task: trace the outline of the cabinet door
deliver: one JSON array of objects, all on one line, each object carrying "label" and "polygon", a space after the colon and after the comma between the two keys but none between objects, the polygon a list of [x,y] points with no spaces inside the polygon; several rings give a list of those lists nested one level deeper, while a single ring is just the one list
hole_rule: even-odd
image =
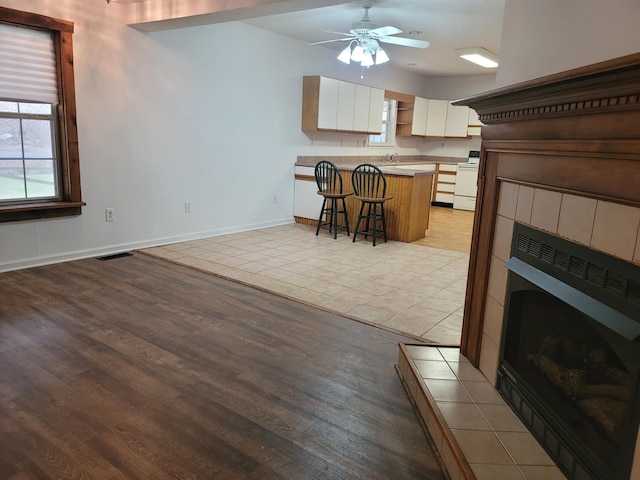
[{"label": "cabinet door", "polygon": [[467,137],[469,114],[469,107],[465,106],[456,106],[448,102],[447,111],[445,134],[446,137]]},{"label": "cabinet door", "polygon": [[435,137],[445,137],[447,109],[449,102],[446,100],[440,100],[428,99],[428,113],[426,122],[425,135]]},{"label": "cabinet door", "polygon": [[371,91],[370,87],[362,85],[355,85],[355,97],[353,119],[353,125],[352,130],[358,132],[368,132],[369,122],[369,115]]},{"label": "cabinet door", "polygon": [[370,97],[367,132],[378,134],[382,131],[382,123],[384,104],[384,99],[385,91],[377,88],[370,88]]},{"label": "cabinet door", "polygon": [[411,131],[411,135],[421,136],[425,136],[426,132],[427,119],[428,115],[429,104],[429,100],[419,97],[415,97],[413,115],[413,119]]},{"label": "cabinet door", "polygon": [[337,80],[324,77],[320,77],[320,82],[318,106],[318,129],[336,130],[337,126],[338,108],[338,103],[339,81]]},{"label": "cabinet door", "polygon": [[352,131],[354,123],[355,95],[356,89],[356,85],[349,82],[339,81],[339,88],[337,114],[337,130],[342,131]]},{"label": "cabinet door", "polygon": [[468,123],[469,126],[479,126],[479,127],[483,126],[483,124],[479,119],[479,117],[477,113],[474,109],[469,108],[469,112]]},{"label": "cabinet door", "polygon": [[314,177],[314,167],[303,167],[295,166],[295,173],[296,177],[294,183],[294,216],[311,219],[317,219],[319,215],[322,204],[322,197],[316,193],[318,189]]}]

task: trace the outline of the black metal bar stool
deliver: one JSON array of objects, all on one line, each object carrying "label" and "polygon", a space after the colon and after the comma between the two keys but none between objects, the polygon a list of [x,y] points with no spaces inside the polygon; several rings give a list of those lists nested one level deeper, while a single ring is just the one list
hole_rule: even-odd
[{"label": "black metal bar stool", "polygon": [[[384,203],[394,197],[386,195],[386,180],[384,174],[377,166],[370,164],[360,164],[354,170],[352,176],[352,182],[355,195],[355,198],[361,201],[361,205],[354,232],[353,242],[355,242],[358,233],[363,233],[366,239],[370,233],[372,236],[373,246],[375,246],[377,237],[382,236],[385,242],[387,242],[387,237],[386,222],[384,208]],[[363,219],[365,220],[364,230],[360,230],[360,226]],[[379,222],[381,225],[381,229],[377,227]]]},{"label": "black metal bar stool", "polygon": [[[347,210],[346,205],[346,198],[354,193],[343,193],[342,177],[337,167],[332,163],[328,161],[319,161],[315,167],[315,177],[318,188],[318,195],[323,196],[323,202],[316,231],[317,236],[321,227],[334,233],[334,239],[337,238],[338,229],[346,229],[347,236],[350,236]],[[339,215],[343,216],[344,224],[339,222]]]}]

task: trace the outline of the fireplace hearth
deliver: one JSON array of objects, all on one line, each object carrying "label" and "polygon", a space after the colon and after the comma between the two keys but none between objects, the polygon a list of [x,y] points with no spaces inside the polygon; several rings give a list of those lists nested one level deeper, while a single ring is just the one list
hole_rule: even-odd
[{"label": "fireplace hearth", "polygon": [[506,264],[509,271],[503,335],[498,376],[498,390],[567,476],[573,480],[621,480],[629,478],[638,431],[640,363],[640,267],[522,224],[515,223],[511,258]]}]

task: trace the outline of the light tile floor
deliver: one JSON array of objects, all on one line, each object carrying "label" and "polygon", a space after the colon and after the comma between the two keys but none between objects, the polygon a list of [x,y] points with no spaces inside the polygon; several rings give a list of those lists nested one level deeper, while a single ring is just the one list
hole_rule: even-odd
[{"label": "light tile floor", "polygon": [[[400,368],[406,379],[415,373],[421,388],[428,393],[428,400],[437,415],[430,415],[429,410],[422,409],[421,414],[442,457],[451,478],[460,479],[467,478],[454,460],[443,435],[451,435],[477,480],[567,480],[563,474],[495,389],[478,370],[473,367],[457,348],[404,344],[411,371],[404,368],[405,364],[401,361]],[[410,394],[419,405],[419,393],[415,391]]]},{"label": "light tile floor", "polygon": [[299,224],[280,226],[184,242],[146,249],[143,252],[279,294],[358,320],[411,335],[421,340],[459,346],[469,258],[468,252],[453,251],[413,244],[391,241],[372,246],[371,241],[358,237],[356,242],[342,233],[335,240],[325,230],[315,237],[315,227]]}]

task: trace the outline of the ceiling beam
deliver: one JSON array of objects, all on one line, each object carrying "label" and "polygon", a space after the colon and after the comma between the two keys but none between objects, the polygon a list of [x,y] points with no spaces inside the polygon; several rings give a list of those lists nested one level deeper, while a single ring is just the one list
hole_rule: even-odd
[{"label": "ceiling beam", "polygon": [[130,26],[143,31],[150,32],[167,30],[233,21],[239,21],[271,15],[318,8],[348,3],[354,0],[159,0],[149,0],[140,2],[123,0],[120,8],[124,9],[125,22]]}]

